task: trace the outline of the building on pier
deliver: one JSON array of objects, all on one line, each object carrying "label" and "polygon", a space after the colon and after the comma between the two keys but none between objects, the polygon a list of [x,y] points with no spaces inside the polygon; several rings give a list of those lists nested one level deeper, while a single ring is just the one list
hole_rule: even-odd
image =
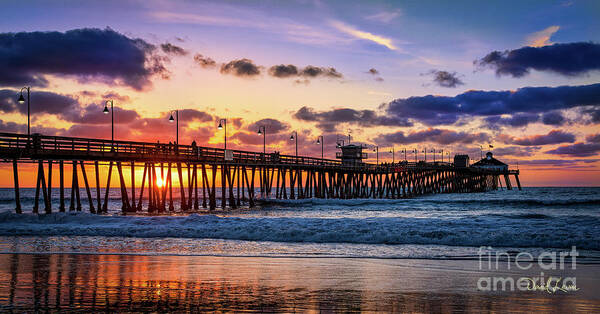
[{"label": "building on pier", "polygon": [[348,165],[352,166],[355,165],[359,165],[363,163],[363,159],[368,159],[368,154],[363,152],[363,146],[361,145],[348,144],[348,145],[339,146],[342,152],[336,152],[336,158],[341,159],[342,165]]},{"label": "building on pier", "polygon": [[473,167],[488,170],[507,171],[508,169],[508,165],[504,163],[493,157],[493,153],[491,152],[487,152],[486,157],[475,163],[470,167]]}]

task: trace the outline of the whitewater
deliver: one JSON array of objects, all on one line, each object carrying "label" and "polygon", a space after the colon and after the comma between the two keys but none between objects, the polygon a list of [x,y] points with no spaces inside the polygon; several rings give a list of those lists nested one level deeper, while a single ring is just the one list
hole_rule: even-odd
[{"label": "whitewater", "polygon": [[[81,212],[72,212],[35,215],[13,213],[10,189],[0,190],[0,252],[28,251],[75,252],[92,253],[106,247],[120,253],[177,254],[274,255],[312,255],[406,257],[473,256],[481,245],[512,250],[536,250],[544,248],[568,249],[573,246],[596,254],[600,249],[600,188],[527,188],[522,191],[497,191],[482,193],[432,195],[416,199],[382,200],[363,199],[353,200],[329,200],[313,199],[293,201],[264,201],[256,208],[200,214],[169,216],[123,216],[119,214],[120,202],[117,191],[111,191],[110,215],[97,215]],[[24,192],[25,205],[30,190]]]}]

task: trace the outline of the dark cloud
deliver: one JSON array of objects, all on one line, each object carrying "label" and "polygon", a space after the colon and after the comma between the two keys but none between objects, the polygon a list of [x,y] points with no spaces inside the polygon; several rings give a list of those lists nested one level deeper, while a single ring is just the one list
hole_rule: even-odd
[{"label": "dark cloud", "polygon": [[497,51],[493,51],[481,59],[474,61],[475,65],[482,67],[489,67],[495,70],[498,76],[506,75],[510,75],[514,77],[521,77],[529,74],[530,70],[545,71],[549,71],[561,74],[567,76],[576,76],[581,75],[593,70],[600,70],[600,44],[589,42],[576,42],[578,43],[555,44],[549,46],[537,47],[524,47],[517,49],[503,52]]},{"label": "dark cloud", "polygon": [[189,122],[193,121],[204,122],[213,121],[214,117],[211,115],[203,111],[201,111],[194,109],[181,109],[183,110],[179,110],[180,124]]},{"label": "dark cloud", "polygon": [[586,141],[590,143],[600,143],[600,133],[596,133],[598,134],[591,134],[586,137]]},{"label": "dark cloud", "polygon": [[380,135],[374,142],[384,144],[390,143],[397,144],[408,144],[426,142],[432,142],[444,145],[459,143],[466,144],[488,142],[490,138],[488,133],[476,133],[458,132],[450,130],[429,128],[421,131],[412,132],[406,135],[401,131],[393,133],[385,134]]},{"label": "dark cloud", "polygon": [[255,65],[252,60],[243,58],[245,59],[234,60],[221,66],[220,72],[224,74],[231,74],[242,77],[251,77],[255,76],[260,75],[261,71],[259,66]]},{"label": "dark cloud", "polygon": [[253,123],[248,126],[248,130],[252,132],[258,132],[259,127],[264,126],[266,127],[266,130],[268,134],[273,134],[289,130],[289,126],[288,124],[275,119],[266,118],[266,119],[259,120]]},{"label": "dark cloud", "polygon": [[542,122],[547,125],[559,126],[563,125],[566,121],[562,114],[559,112],[549,112],[542,115]]},{"label": "dark cloud", "polygon": [[174,45],[170,43],[165,43],[160,45],[162,51],[167,54],[178,56],[184,56],[188,54],[188,53],[184,48]]},{"label": "dark cloud", "polygon": [[455,88],[460,85],[464,85],[464,83],[458,76],[457,72],[450,72],[437,70],[433,70],[428,74],[433,75],[433,82],[442,87]]},{"label": "dark cloud", "polygon": [[513,115],[509,117],[494,116],[486,117],[484,120],[490,128],[495,129],[499,125],[503,126],[522,127],[527,125],[531,123],[539,121],[540,118],[538,114],[524,113],[519,113]]},{"label": "dark cloud", "polygon": [[314,122],[318,122],[318,127],[324,131],[330,132],[334,131],[339,123],[350,123],[368,127],[383,126],[389,126],[406,127],[414,125],[407,120],[407,119],[394,117],[390,117],[378,114],[372,110],[356,110],[348,108],[336,109],[328,111],[317,112],[312,108],[304,106],[294,113],[293,117],[299,120]]},{"label": "dark cloud", "polygon": [[299,74],[298,68],[294,65],[289,64],[287,65],[282,64],[280,65],[276,65],[269,68],[269,74],[272,76],[280,78],[284,78],[296,76]]},{"label": "dark cloud", "polygon": [[[79,111],[79,106],[78,101],[74,98],[70,96],[53,93],[54,92],[38,91],[32,90],[31,95],[31,104],[30,108],[32,114],[40,113],[55,114],[61,114],[68,113],[74,110]],[[17,103],[18,91],[5,89],[0,91],[0,111],[7,113],[11,113],[18,112],[22,114],[27,114],[27,103],[23,104]],[[25,95],[26,101],[27,99],[27,95]]]},{"label": "dark cloud", "polygon": [[205,68],[212,68],[216,67],[216,62],[212,59],[210,57],[206,57],[201,54],[196,54],[194,57],[194,61],[202,67]]},{"label": "dark cloud", "polygon": [[[59,117],[67,121],[80,124],[111,124],[111,116],[103,113],[104,103],[100,104],[92,104],[82,107],[77,106],[60,114]],[[128,124],[140,118],[139,114],[135,110],[131,110],[120,108],[116,102],[114,109],[115,113],[115,124]]]},{"label": "dark cloud", "polygon": [[397,99],[384,106],[389,114],[394,117],[410,118],[428,125],[435,125],[452,124],[463,118],[478,116],[495,116],[504,114],[529,113],[543,113],[555,110],[566,109],[583,106],[600,106],[600,83],[591,85],[548,87],[527,87],[511,91],[469,91],[452,97],[428,95]]},{"label": "dark cloud", "polygon": [[316,77],[320,77],[341,78],[344,76],[335,69],[336,68],[330,67],[318,67],[310,65],[304,68],[300,71],[300,75],[304,77],[314,78]]},{"label": "dark cloud", "polygon": [[528,157],[533,155],[542,148],[538,146],[507,146],[503,147],[494,148],[493,152],[495,156],[505,156],[505,155],[521,157]]},{"label": "dark cloud", "polygon": [[599,124],[600,122],[600,106],[598,107],[586,108],[581,111],[582,114],[589,117],[589,123],[595,124]]},{"label": "dark cloud", "polygon": [[575,135],[565,132],[558,130],[551,130],[548,134],[542,135],[533,135],[520,138],[509,137],[505,137],[503,141],[513,144],[523,146],[534,146],[555,144],[564,143],[571,143],[575,142]]},{"label": "dark cloud", "polygon": [[584,163],[594,163],[600,161],[600,159],[538,159],[536,160],[518,160],[514,161],[517,162],[521,165],[546,166],[569,166]]},{"label": "dark cloud", "polygon": [[600,152],[600,143],[574,143],[576,144],[559,146],[558,148],[546,151],[545,153],[559,155],[565,155],[579,157],[586,157],[598,155]]},{"label": "dark cloud", "polygon": [[97,81],[113,85],[122,85],[131,87],[138,90],[151,86],[150,79],[155,73],[167,78],[168,72],[164,65],[166,60],[156,55],[156,47],[141,39],[132,39],[108,28],[103,30],[92,28],[70,30],[66,32],[34,32],[4,33],[0,34],[0,85],[9,86],[31,85],[44,87],[49,84],[44,75],[73,76],[82,81]]},{"label": "dark cloud", "polygon": [[371,68],[367,73],[374,75],[378,75],[379,73],[379,71],[374,68]]}]

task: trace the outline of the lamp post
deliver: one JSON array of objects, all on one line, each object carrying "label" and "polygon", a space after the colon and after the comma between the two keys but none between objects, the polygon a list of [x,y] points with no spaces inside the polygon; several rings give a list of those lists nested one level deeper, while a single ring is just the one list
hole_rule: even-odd
[{"label": "lamp post", "polygon": [[395,163],[395,149],[393,146],[390,152],[392,155],[392,164]]},{"label": "lamp post", "polygon": [[378,146],[374,146],[376,147],[373,149],[373,152],[376,152],[376,163],[378,166],[378,151],[379,147]]},{"label": "lamp post", "polygon": [[296,131],[293,131],[291,136],[290,139],[291,141],[295,141],[295,153],[296,159],[298,156],[298,136]]},{"label": "lamp post", "polygon": [[323,163],[324,157],[324,141],[323,136],[319,136],[317,139],[316,144],[319,145],[320,143],[321,147],[321,157]]},{"label": "lamp post", "polygon": [[27,87],[23,87],[20,91],[20,94],[18,99],[18,103],[23,104],[25,101],[23,94],[23,90],[27,90],[27,130],[28,140],[29,142],[30,132],[30,86],[25,86]]},{"label": "lamp post", "polygon": [[406,148],[403,149],[404,157],[404,161],[407,161],[407,152]]},{"label": "lamp post", "polygon": [[433,161],[435,164],[435,158],[436,154],[435,153],[435,149],[432,149],[431,153],[433,153]]},{"label": "lamp post", "polygon": [[103,113],[106,114],[110,113],[109,112],[108,105],[110,102],[111,108],[110,107],[111,118],[111,145],[114,146],[114,101],[112,100],[107,100],[105,103],[105,108],[103,109]]},{"label": "lamp post", "polygon": [[415,147],[415,149],[413,149],[413,151],[415,155],[415,163],[419,162],[418,161],[418,151]]},{"label": "lamp post", "polygon": [[424,161],[426,164],[427,160],[427,157],[426,152],[427,154],[427,150],[425,147],[422,152],[424,153]]},{"label": "lamp post", "polygon": [[[176,139],[175,144],[177,148],[178,146],[178,133],[179,135],[178,127],[179,123],[178,114],[178,110],[171,110],[170,113],[169,122],[171,123],[176,122]],[[175,119],[173,116],[173,112],[175,112]]]},{"label": "lamp post", "polygon": [[263,126],[259,126],[258,133],[256,134],[264,136],[263,137],[263,154],[266,154],[266,128],[263,124]]},{"label": "lamp post", "polygon": [[227,150],[227,120],[225,119],[220,119],[219,122],[218,127],[219,131],[220,129],[224,129],[224,150]]},{"label": "lamp post", "polygon": [[448,159],[448,163],[450,163],[450,157],[449,152],[446,152],[447,157]]}]

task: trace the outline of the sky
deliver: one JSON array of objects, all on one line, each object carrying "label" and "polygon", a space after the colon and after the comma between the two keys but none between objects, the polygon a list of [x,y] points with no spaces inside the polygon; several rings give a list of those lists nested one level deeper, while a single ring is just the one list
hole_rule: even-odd
[{"label": "sky", "polygon": [[[227,119],[228,148],[262,152],[262,138],[256,134],[260,126],[266,126],[267,151],[294,154],[294,143],[288,139],[294,130],[298,134],[299,154],[320,157],[321,147],[315,142],[322,134],[326,158],[335,158],[336,141],[343,139],[369,146],[369,162],[376,162],[374,147],[379,147],[379,161],[396,160],[415,159],[414,149],[419,159],[447,158],[461,152],[476,159],[491,146],[495,157],[521,170],[524,186],[600,186],[600,1],[242,1],[7,1],[3,1],[0,21],[0,131],[26,133],[26,107],[15,102],[21,86],[31,86],[32,133],[110,139],[110,117],[102,114],[106,99],[115,101],[115,139],[166,142],[175,141],[175,126],[167,121],[172,110],[180,110],[180,143],[223,147],[224,131],[217,129],[218,119]],[[10,179],[0,185],[11,186]],[[9,172],[4,165],[0,173]]]}]

